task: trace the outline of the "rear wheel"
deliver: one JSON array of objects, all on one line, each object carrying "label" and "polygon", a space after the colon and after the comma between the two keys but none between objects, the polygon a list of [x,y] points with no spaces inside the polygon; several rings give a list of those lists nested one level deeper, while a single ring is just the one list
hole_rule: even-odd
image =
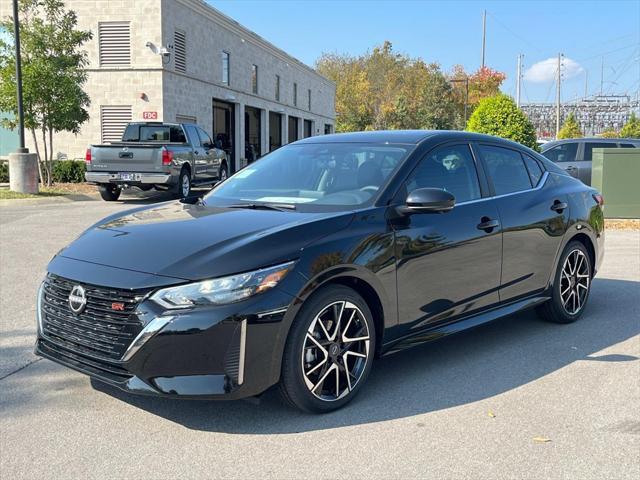
[{"label": "rear wheel", "polygon": [[100,194],[103,200],[108,201],[114,201],[118,200],[122,190],[119,186],[113,185],[105,184],[107,185],[99,185],[98,188]]},{"label": "rear wheel", "polygon": [[221,165],[219,172],[219,181],[221,182],[225,181],[228,177],[228,174],[227,167],[224,163],[223,165]]},{"label": "rear wheel", "polygon": [[583,313],[589,296],[593,271],[589,254],[582,242],[572,241],[565,248],[558,264],[552,289],[552,298],[537,309],[540,316],[545,320],[556,323],[570,323],[578,319]]},{"label": "rear wheel", "polygon": [[328,287],[316,293],[303,307],[294,321],[287,340],[283,361],[280,389],[283,396],[290,404],[306,412],[323,413],[335,410],[343,406],[354,398],[368,377],[372,365],[375,347],[375,330],[371,313],[365,301],[352,289],[337,285]]},{"label": "rear wheel", "polygon": [[191,191],[191,182],[190,173],[187,168],[183,168],[181,172],[179,177],[178,182],[175,188],[175,193],[177,197],[181,199],[189,196]]}]

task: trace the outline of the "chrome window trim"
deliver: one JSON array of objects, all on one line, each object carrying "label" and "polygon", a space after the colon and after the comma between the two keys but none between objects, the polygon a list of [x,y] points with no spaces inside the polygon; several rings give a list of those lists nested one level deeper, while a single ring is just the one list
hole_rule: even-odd
[{"label": "chrome window trim", "polygon": [[457,203],[455,203],[454,207],[495,199],[507,197],[527,192],[531,192],[539,190],[544,187],[549,176],[549,172],[545,171],[539,182],[537,186],[529,189],[521,190],[504,194],[491,196],[473,200]]}]

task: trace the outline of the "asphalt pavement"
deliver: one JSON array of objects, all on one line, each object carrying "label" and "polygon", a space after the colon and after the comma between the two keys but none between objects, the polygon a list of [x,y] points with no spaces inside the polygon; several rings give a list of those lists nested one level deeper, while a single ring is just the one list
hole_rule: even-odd
[{"label": "asphalt pavement", "polygon": [[33,355],[36,291],[50,257],[87,227],[104,216],[151,200],[137,196],[124,202],[78,201],[10,201],[0,206],[0,478],[345,478],[640,479],[640,231],[608,231],[605,262],[593,285],[590,301],[582,320],[568,326],[543,323],[532,313],[517,314],[465,333],[378,360],[361,395],[343,410],[322,416],[305,415],[283,405],[273,390],[256,402],[179,401],[133,396],[92,382],[85,376]]}]

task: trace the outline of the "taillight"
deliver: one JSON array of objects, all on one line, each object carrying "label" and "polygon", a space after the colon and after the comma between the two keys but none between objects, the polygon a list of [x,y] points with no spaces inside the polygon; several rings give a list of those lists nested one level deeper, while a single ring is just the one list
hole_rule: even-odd
[{"label": "taillight", "polygon": [[162,152],[162,164],[165,165],[169,165],[172,163],[173,157],[173,152],[163,147]]},{"label": "taillight", "polygon": [[91,148],[87,148],[85,155],[85,160],[86,164],[90,164],[92,159]]},{"label": "taillight", "polygon": [[598,205],[602,207],[604,204],[604,197],[600,194],[593,194],[592,196],[594,200],[598,203]]}]

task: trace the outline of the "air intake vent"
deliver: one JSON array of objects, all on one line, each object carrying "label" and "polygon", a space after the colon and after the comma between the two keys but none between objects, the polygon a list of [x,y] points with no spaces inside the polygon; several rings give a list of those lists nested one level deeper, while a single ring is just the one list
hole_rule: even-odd
[{"label": "air intake vent", "polygon": [[98,26],[99,34],[99,57],[101,66],[129,66],[131,58],[130,35],[130,26],[129,22],[100,22]]},{"label": "air intake vent", "polygon": [[123,133],[127,124],[132,121],[132,110],[131,106],[101,106],[101,134],[103,143],[113,142],[117,142],[121,141]]},{"label": "air intake vent", "polygon": [[182,73],[186,73],[186,36],[184,32],[177,30],[176,29],[174,38],[175,68],[176,71]]}]

